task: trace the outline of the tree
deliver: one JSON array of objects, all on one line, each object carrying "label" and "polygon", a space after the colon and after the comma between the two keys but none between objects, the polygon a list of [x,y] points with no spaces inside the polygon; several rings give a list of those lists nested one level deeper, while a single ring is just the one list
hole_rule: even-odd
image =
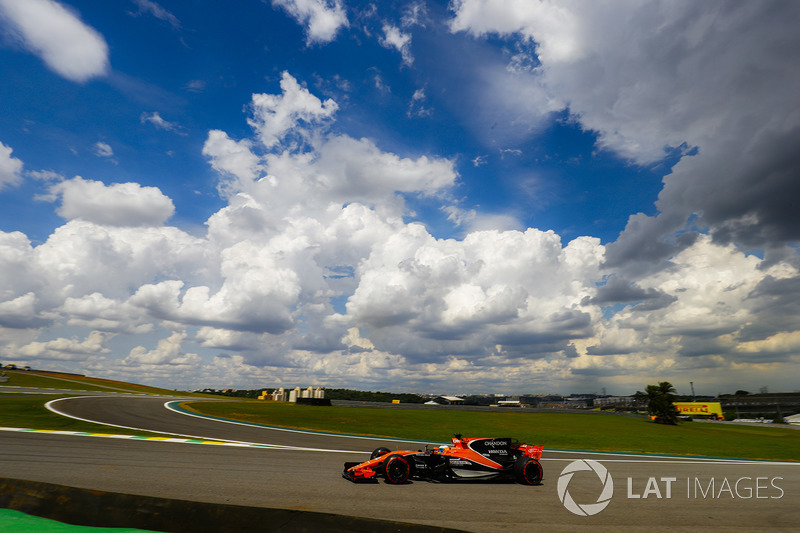
[{"label": "tree", "polygon": [[647,385],[645,392],[648,400],[648,411],[657,423],[661,423],[675,425],[678,421],[679,413],[673,402],[676,397],[676,389],[668,382],[664,381],[654,385]]}]

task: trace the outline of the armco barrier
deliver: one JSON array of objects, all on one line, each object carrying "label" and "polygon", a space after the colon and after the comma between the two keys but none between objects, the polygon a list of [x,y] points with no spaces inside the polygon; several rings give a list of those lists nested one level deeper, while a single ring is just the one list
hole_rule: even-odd
[{"label": "armco barrier", "polygon": [[150,497],[83,489],[46,483],[4,478],[0,478],[0,507],[76,525],[118,528],[133,528],[174,533],[266,532],[285,533],[316,532],[321,531],[337,533],[355,532],[398,533],[421,532],[455,533],[459,530],[437,527],[305,511],[216,504]]}]

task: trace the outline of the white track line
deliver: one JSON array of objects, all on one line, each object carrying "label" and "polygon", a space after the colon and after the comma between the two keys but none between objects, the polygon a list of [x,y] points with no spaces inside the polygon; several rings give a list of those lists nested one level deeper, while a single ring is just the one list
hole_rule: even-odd
[{"label": "white track line", "polygon": [[[301,451],[313,451],[318,452],[359,454],[368,453],[363,451],[343,450],[312,448],[288,446],[265,443],[258,443],[217,438],[159,431],[154,431],[150,429],[108,423],[79,417],[71,415],[57,409],[54,404],[60,401],[71,399],[71,398],[61,398],[46,403],[45,407],[49,410],[59,415],[74,419],[92,423],[101,424],[125,429],[172,435],[178,437],[196,439],[217,441],[247,446],[261,446],[275,449]],[[94,398],[94,396],[83,396],[74,398]]]}]

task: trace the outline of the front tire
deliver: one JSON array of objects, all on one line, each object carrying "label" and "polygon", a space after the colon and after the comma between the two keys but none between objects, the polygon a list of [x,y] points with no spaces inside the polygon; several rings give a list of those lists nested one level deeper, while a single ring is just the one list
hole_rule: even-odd
[{"label": "front tire", "polygon": [[526,485],[535,485],[540,484],[543,474],[543,470],[541,464],[535,459],[528,457],[521,457],[515,462],[514,469],[515,477],[519,483]]},{"label": "front tire", "polygon": [[409,478],[411,474],[411,466],[408,460],[403,455],[392,455],[385,460],[384,465],[384,476],[387,482],[391,484],[401,484],[406,482]]}]

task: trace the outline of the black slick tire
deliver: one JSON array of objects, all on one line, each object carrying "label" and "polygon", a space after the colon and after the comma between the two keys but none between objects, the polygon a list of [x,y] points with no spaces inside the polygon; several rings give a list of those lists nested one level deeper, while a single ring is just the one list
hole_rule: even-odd
[{"label": "black slick tire", "polygon": [[370,456],[370,460],[372,460],[391,452],[390,448],[382,447],[381,447],[374,449]]},{"label": "black slick tire", "polygon": [[406,482],[409,478],[411,474],[411,466],[408,460],[403,455],[390,455],[384,462],[384,477],[387,483],[394,484],[401,484]]},{"label": "black slick tire", "polygon": [[514,467],[514,472],[516,480],[521,484],[526,485],[535,485],[540,484],[543,474],[543,470],[541,464],[535,459],[523,456],[516,460]]}]

